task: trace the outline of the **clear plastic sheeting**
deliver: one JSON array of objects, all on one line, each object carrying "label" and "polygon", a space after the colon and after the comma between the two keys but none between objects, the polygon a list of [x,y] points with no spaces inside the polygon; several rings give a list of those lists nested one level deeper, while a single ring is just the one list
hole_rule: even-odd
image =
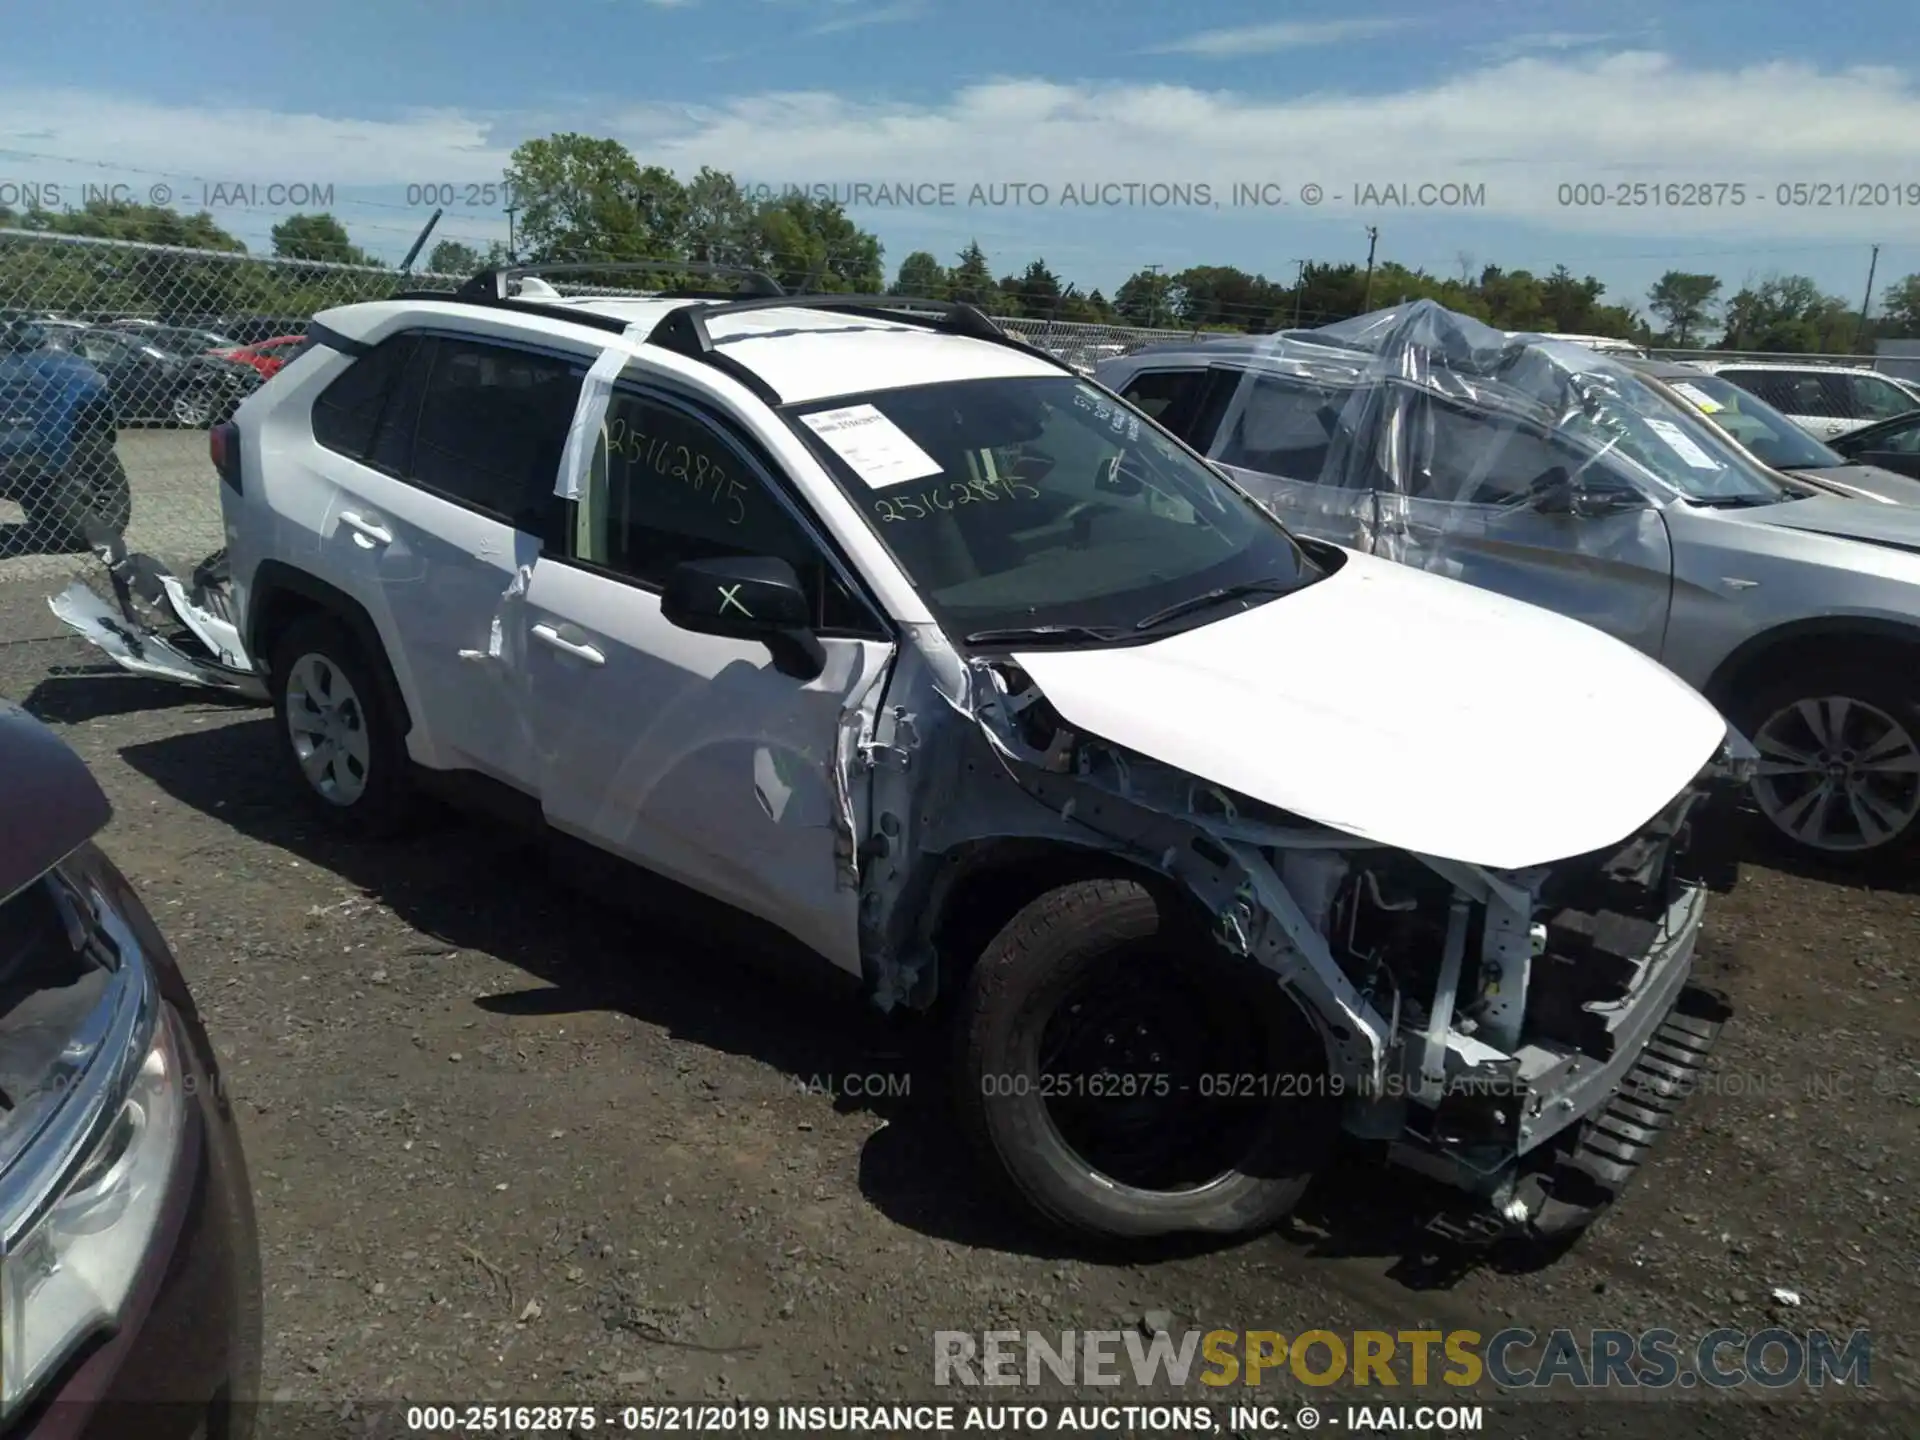
[{"label": "clear plastic sheeting", "polygon": [[1418,301],[1327,326],[1203,348],[1214,366],[1240,375],[1211,440],[1209,454],[1296,531],[1505,593],[1587,621],[1656,654],[1665,622],[1672,553],[1662,510],[1679,499],[1726,508],[1773,501],[1784,493],[1776,480],[1700,418],[1659,393],[1616,360],[1569,341],[1499,331],[1430,301]]}]

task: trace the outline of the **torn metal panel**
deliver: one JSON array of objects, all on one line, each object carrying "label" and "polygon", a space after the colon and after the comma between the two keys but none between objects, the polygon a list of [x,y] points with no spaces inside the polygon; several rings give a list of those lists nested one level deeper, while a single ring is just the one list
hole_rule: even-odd
[{"label": "torn metal panel", "polygon": [[267,693],[264,681],[257,673],[192,653],[159,634],[128,619],[83,582],[75,580],[64,593],[49,599],[54,614],[130,673],[211,688],[251,700],[266,701]]}]

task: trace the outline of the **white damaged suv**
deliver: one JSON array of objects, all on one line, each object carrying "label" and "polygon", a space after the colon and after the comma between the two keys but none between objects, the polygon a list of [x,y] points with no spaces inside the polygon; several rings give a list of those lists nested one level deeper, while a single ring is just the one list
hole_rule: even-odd
[{"label": "white damaged suv", "polygon": [[1706,891],[1732,883],[1719,809],[1752,754],[1706,701],[1652,661],[1588,626],[1454,582],[1292,534],[1154,421],[965,306],[876,297],[782,295],[771,282],[645,298],[565,297],[528,270],[483,273],[457,295],[412,294],[320,314],[308,349],[244,406],[215,445],[222,471],[235,666],[265,675],[292,779],[321,812],[366,834],[392,831],[420,784],[460,781],[507,799],[544,826],[771,924],[862,981],[878,1005],[952,1013],[963,1123],[1019,1196],[1052,1222],[1109,1237],[1252,1230],[1290,1210],[1343,1131],[1459,1188],[1468,1233],[1575,1230],[1624,1184],[1696,1075],[1727,1009],[1689,977]]}]

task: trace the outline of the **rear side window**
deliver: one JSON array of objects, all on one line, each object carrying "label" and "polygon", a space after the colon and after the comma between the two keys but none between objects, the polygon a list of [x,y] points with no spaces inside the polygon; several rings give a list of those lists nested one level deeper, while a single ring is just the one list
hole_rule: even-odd
[{"label": "rear side window", "polygon": [[416,483],[527,530],[540,530],[550,510],[559,461],[579,396],[584,367],[562,360],[484,343],[439,339],[434,341],[418,415],[409,474]]},{"label": "rear side window", "polygon": [[387,397],[419,345],[419,337],[406,333],[383,342],[356,360],[315,399],[312,414],[313,438],[323,447],[360,461],[369,461]]},{"label": "rear side window", "polygon": [[1249,376],[1241,382],[1244,391],[1238,414],[1214,451],[1215,458],[1223,464],[1302,481],[1318,481],[1325,465],[1346,395],[1329,389],[1262,376]]},{"label": "rear side window", "polygon": [[1206,387],[1208,373],[1205,369],[1148,371],[1136,376],[1121,393],[1124,398],[1180,438],[1191,441],[1190,431]]}]

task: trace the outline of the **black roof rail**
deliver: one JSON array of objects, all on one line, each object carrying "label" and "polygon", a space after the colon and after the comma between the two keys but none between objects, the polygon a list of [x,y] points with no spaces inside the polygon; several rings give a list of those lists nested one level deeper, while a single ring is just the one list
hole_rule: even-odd
[{"label": "black roof rail", "polygon": [[481,271],[468,279],[456,293],[462,299],[505,300],[515,296],[514,282],[522,278],[574,272],[641,272],[733,278],[744,283],[738,292],[717,292],[717,298],[736,299],[740,294],[771,298],[786,294],[775,279],[752,268],[704,262],[669,260],[641,260],[610,262],[561,262],[503,267]]},{"label": "black roof rail", "polygon": [[744,368],[717,352],[707,322],[713,318],[766,310],[791,309],[827,310],[869,318],[889,320],[999,344],[1045,359],[1067,373],[1078,374],[1069,363],[1000,328],[983,312],[969,303],[886,295],[808,294],[744,299],[723,303],[679,308],[664,316],[648,335],[646,342],[736,373]]}]

